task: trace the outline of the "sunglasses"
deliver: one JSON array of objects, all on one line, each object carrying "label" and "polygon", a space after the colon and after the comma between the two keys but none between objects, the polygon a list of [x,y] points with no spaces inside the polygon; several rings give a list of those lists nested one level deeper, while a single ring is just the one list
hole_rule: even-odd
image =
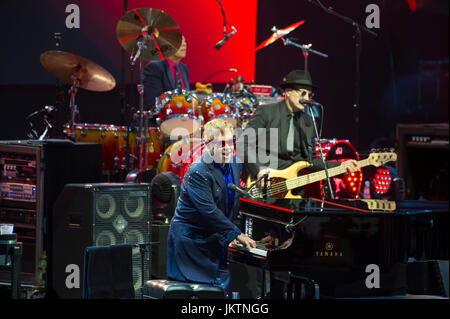
[{"label": "sunglasses", "polygon": [[299,88],[300,89],[297,89],[291,88],[290,91],[297,91],[300,95],[303,98],[309,97],[307,98],[312,99],[314,97],[314,93],[308,90]]},{"label": "sunglasses", "polygon": [[212,144],[218,147],[225,148],[227,146],[234,146],[236,142],[236,138],[232,138],[234,139],[231,139],[219,141],[214,140],[209,143],[213,143]]}]

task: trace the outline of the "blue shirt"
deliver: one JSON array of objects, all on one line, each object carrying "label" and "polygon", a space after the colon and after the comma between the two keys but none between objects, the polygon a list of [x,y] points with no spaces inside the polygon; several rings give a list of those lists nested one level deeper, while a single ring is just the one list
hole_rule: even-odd
[{"label": "blue shirt", "polygon": [[232,173],[231,166],[229,163],[225,165],[225,167],[214,162],[214,166],[219,168],[222,172],[227,189],[228,195],[228,211],[223,213],[225,213],[227,217],[228,216],[230,215],[231,210],[234,199],[235,193],[234,191],[228,188],[228,184],[230,183],[234,183],[233,175]]}]

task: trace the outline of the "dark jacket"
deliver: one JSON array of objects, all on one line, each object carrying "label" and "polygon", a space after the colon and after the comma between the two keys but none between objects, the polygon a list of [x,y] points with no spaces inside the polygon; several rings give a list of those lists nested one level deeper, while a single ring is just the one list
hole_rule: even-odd
[{"label": "dark jacket", "polygon": [[[173,77],[172,72],[168,63],[165,59],[164,61],[152,61],[147,64],[144,69],[144,104],[147,110],[155,105],[155,99],[165,92],[174,90],[176,87],[175,81]],[[177,65],[179,65],[185,86],[186,86],[186,90],[190,90],[189,81],[189,71],[187,66],[181,62]]]},{"label": "dark jacket", "polygon": [[[304,112],[301,112],[296,123],[298,129],[293,152],[288,152],[287,147],[287,138],[289,130],[290,118],[292,115],[284,100],[277,103],[266,105],[257,109],[254,115],[248,123],[244,133],[239,140],[239,144],[243,146],[246,153],[250,149],[256,150],[256,157],[249,157],[242,158],[246,172],[255,177],[262,167],[267,167],[269,163],[265,165],[259,161],[257,150],[266,151],[267,155],[272,152],[271,156],[276,157],[278,162],[276,169],[283,169],[288,167],[294,163],[300,161],[307,161],[313,164],[309,169],[312,171],[318,171],[325,168],[320,158],[315,158],[315,154],[313,140],[316,136],[312,118]],[[278,139],[275,141],[278,149],[277,152],[269,145],[271,135],[270,128],[276,129],[278,133]],[[258,144],[257,132],[259,128],[266,128],[266,145]],[[339,166],[340,163],[327,161],[328,168]],[[254,129],[257,134],[247,134],[249,129]]]},{"label": "dark jacket", "polygon": [[[239,195],[235,194],[233,203],[229,216],[226,215],[228,204],[228,192],[221,170],[213,165],[210,153],[206,152],[199,159],[192,164],[184,177],[176,210],[171,222],[168,238],[167,274],[169,278],[182,281],[218,284],[219,270],[220,265],[226,264],[226,255],[228,244],[240,234],[240,229],[231,221],[236,217],[239,206]],[[242,165],[234,160],[231,164],[231,168],[235,184],[239,184],[240,173]]]}]

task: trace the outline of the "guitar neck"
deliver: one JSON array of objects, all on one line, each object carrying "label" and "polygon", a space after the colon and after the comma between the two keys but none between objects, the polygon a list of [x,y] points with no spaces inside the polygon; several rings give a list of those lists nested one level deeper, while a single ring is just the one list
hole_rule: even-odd
[{"label": "guitar neck", "polygon": [[[325,169],[321,171],[317,172],[297,177],[286,181],[286,185],[289,190],[323,180],[327,177]],[[346,167],[342,166],[338,166],[333,168],[328,169],[328,176],[333,177],[347,172]],[[370,165],[368,159],[363,159],[365,160],[358,161],[359,167],[364,167]]]}]

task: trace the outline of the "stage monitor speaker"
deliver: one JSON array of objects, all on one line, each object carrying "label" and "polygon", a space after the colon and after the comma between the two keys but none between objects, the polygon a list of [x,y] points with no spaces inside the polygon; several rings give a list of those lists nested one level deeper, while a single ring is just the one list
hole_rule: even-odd
[{"label": "stage monitor speaker", "polygon": [[[96,184],[72,184],[66,185],[54,206],[53,235],[53,259],[52,272],[53,292],[57,298],[82,298],[82,283],[84,263],[84,254],[86,247],[97,246],[105,246],[119,244],[141,244],[150,242],[151,200],[151,185],[147,184],[113,183],[100,183]],[[141,296],[141,250],[137,247],[132,250],[133,279],[136,297]],[[148,253],[144,259],[144,283],[148,278],[149,274]]]},{"label": "stage monitor speaker", "polygon": [[449,139],[449,123],[440,123],[438,124],[398,124],[396,130],[398,149],[397,169],[399,176],[405,180],[406,188],[406,199],[414,200],[418,199],[439,200],[448,200],[448,161]]},{"label": "stage monitor speaker", "polygon": [[436,295],[449,298],[449,260],[426,260],[424,261],[419,261],[409,262],[407,265],[407,275],[408,293],[420,295]]},{"label": "stage monitor speaker", "polygon": [[[40,141],[36,140],[24,140],[0,141],[0,223],[14,224],[14,231],[18,236],[17,240],[22,243],[22,268],[20,276],[22,285],[27,286],[46,287],[45,275],[46,270],[45,257],[49,263],[50,256],[51,228],[53,205],[64,186],[69,183],[96,183],[101,182],[102,160],[102,151],[101,144],[87,143],[76,143],[66,140],[49,139]],[[0,282],[10,282],[9,275],[0,271]]]}]

